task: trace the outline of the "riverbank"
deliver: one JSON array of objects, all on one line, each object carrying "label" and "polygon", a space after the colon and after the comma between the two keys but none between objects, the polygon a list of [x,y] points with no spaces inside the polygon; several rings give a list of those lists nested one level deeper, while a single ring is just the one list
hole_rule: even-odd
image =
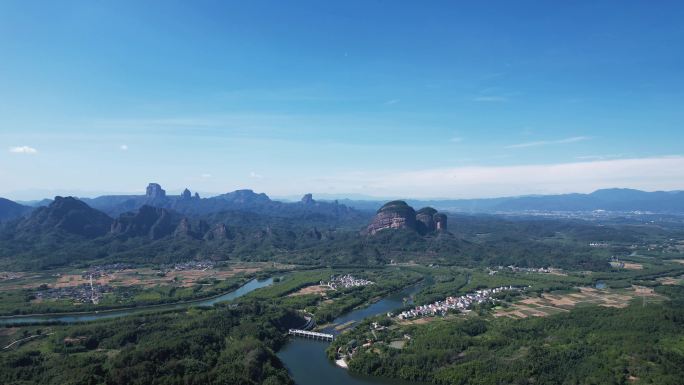
[{"label": "riverbank", "polygon": [[218,293],[207,296],[195,298],[187,300],[174,301],[155,303],[144,303],[128,305],[102,307],[101,309],[94,309],[88,310],[45,312],[37,313],[15,314],[8,314],[0,315],[0,319],[41,316],[85,315],[95,313],[100,313],[131,310],[137,309],[177,305],[189,304],[211,300],[220,297],[238,289],[243,285],[252,280],[257,279],[253,276],[247,277],[241,282],[235,284]]},{"label": "riverbank", "polygon": [[[328,385],[416,385],[404,381],[386,378],[362,376],[349,372],[347,363],[345,359],[330,360],[326,352],[330,344],[326,342],[300,338],[291,338],[289,342],[276,354],[287,368],[291,376],[297,385],[319,385],[323,382]],[[330,333],[339,334],[340,330],[335,330],[335,325],[353,325],[368,317],[393,311],[404,306],[404,298],[409,298],[416,293],[424,286],[426,281],[422,280],[417,283],[386,295],[378,300],[368,303],[344,314],[327,324],[323,330],[332,330]]]},{"label": "riverbank", "polygon": [[44,323],[61,322],[68,323],[90,321],[101,319],[120,317],[149,311],[172,310],[193,306],[212,306],[217,303],[228,301],[242,296],[262,287],[270,286],[273,282],[273,277],[260,281],[255,278],[248,281],[234,290],[218,295],[201,299],[188,301],[127,308],[85,312],[55,313],[49,313],[37,315],[26,315],[8,316],[0,317],[0,324],[27,323]]}]

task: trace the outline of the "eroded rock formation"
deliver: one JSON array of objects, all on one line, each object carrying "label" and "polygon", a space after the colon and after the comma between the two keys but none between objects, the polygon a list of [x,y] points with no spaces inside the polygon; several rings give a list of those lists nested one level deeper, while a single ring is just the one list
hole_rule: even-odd
[{"label": "eroded rock formation", "polygon": [[437,231],[447,231],[447,218],[445,214],[437,212],[434,208],[428,207],[422,208],[417,212],[404,201],[391,201],[382,206],[378,211],[372,222],[367,227],[363,232],[367,234],[373,235],[380,231],[388,229],[407,229],[416,231],[423,235]]},{"label": "eroded rock formation", "polygon": [[301,198],[301,202],[304,204],[308,205],[313,204],[316,202],[314,201],[311,193],[307,193]]},{"label": "eroded rock formation", "polygon": [[114,235],[129,237],[142,236],[147,236],[151,239],[159,239],[174,232],[177,226],[177,222],[172,214],[166,209],[144,205],[136,212],[130,212],[122,214],[111,224],[111,233]]},{"label": "eroded rock formation", "polygon": [[146,196],[147,198],[152,200],[157,199],[162,199],[166,197],[166,191],[163,189],[161,187],[158,183],[149,183],[146,189]]}]

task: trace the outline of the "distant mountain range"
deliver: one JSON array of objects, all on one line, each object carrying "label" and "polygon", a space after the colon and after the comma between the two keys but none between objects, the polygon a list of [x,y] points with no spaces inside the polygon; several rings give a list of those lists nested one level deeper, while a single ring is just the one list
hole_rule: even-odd
[{"label": "distant mountain range", "polygon": [[[357,221],[368,217],[369,213],[377,211],[386,201],[367,199],[314,200],[311,194],[306,194],[300,201],[288,202],[273,200],[263,193],[256,193],[251,190],[240,190],[202,199],[197,192],[193,194],[187,189],[179,195],[168,195],[157,183],[150,183],[145,195],[106,195],[94,198],[78,198],[93,208],[103,212],[113,218],[123,213],[134,211],[145,205],[168,209],[185,216],[201,216],[226,211],[241,211],[288,218],[294,217],[315,216],[342,221]],[[518,213],[541,212],[588,212],[600,210],[612,212],[649,212],[667,214],[684,214],[684,191],[665,191],[647,192],[638,190],[613,188],[598,190],[589,194],[571,194],[507,197],[482,199],[428,200],[406,199],[406,203],[415,207],[429,206],[441,211],[473,213]],[[12,219],[26,215],[37,207],[49,205],[53,200],[47,199],[33,203],[33,207],[20,204],[0,197],[0,222],[5,222]]]},{"label": "distant mountain range", "polygon": [[[277,260],[289,263],[367,266],[396,260],[435,259],[481,262],[483,257],[496,259],[497,264],[513,263],[534,254],[534,260],[525,260],[528,265],[548,265],[555,255],[562,255],[564,263],[581,263],[589,241],[617,239],[633,242],[632,232],[605,228],[584,221],[540,222],[527,218],[512,219],[487,215],[449,214],[449,228],[444,210],[495,212],[522,210],[590,210],[601,209],[624,210],[681,210],[682,192],[648,193],[632,190],[603,190],[590,194],[469,200],[419,202],[414,206],[423,208],[416,211],[407,202],[393,201],[376,210],[380,203],[365,201],[357,208],[336,201],[324,202],[315,200],[311,194],[305,194],[298,202],[281,202],[270,199],[266,194],[240,190],[204,199],[186,189],[181,195],[168,196],[158,184],[149,184],[145,195],[117,195],[87,199],[56,197],[45,206],[34,208],[0,199],[3,220],[0,226],[0,269],[41,269],[69,265],[79,266],[97,262],[167,263],[197,259],[266,261]],[[566,250],[562,244],[551,242],[557,231],[570,231],[582,241]],[[589,260],[591,267],[606,265],[603,259]]]},{"label": "distant mountain range", "polygon": [[[167,196],[159,185],[151,183],[144,196],[105,196],[92,199],[80,199],[73,197],[55,197],[48,205],[35,208],[24,206],[8,200],[0,201],[4,221],[0,225],[0,266],[45,267],[109,258],[140,262],[147,261],[164,262],[208,257],[222,259],[239,256],[254,258],[319,246],[319,242],[354,235],[373,215],[333,202],[318,202],[308,193],[298,202],[286,203],[271,200],[268,196],[248,190],[240,190],[210,198],[201,198],[187,190],[179,196]],[[313,255],[324,255],[322,250]]]},{"label": "distant mountain range", "polygon": [[[408,204],[416,207],[429,206],[442,211],[477,213],[520,213],[537,211],[546,212],[584,212],[602,210],[614,212],[632,212],[637,211],[670,214],[684,214],[684,191],[667,191],[648,192],[631,189],[615,189],[601,189],[589,194],[581,194],[577,193],[556,195],[528,196],[481,199],[433,200],[425,200],[405,199]],[[384,202],[371,200],[353,200],[343,199],[338,202],[360,210],[378,210]]]},{"label": "distant mountain range", "polygon": [[169,209],[186,216],[198,216],[227,211],[245,211],[272,216],[288,217],[309,216],[317,215],[342,221],[358,219],[361,217],[358,211],[336,202],[323,202],[314,200],[310,194],[305,195],[299,202],[283,202],[272,200],[264,193],[256,193],[251,190],[239,190],[207,198],[201,198],[198,193],[192,194],[187,188],[179,195],[168,195],[157,183],[150,183],[144,195],[119,195],[103,196],[95,198],[80,198],[90,206],[104,212],[113,217],[131,211],[138,209],[144,205]]}]

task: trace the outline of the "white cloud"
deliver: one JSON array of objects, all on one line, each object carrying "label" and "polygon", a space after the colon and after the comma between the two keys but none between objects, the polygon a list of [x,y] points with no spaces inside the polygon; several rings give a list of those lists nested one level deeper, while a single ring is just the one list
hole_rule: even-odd
[{"label": "white cloud", "polygon": [[361,192],[368,195],[425,198],[443,197],[452,198],[489,197],[534,194],[553,194],[575,192],[589,192],[602,188],[621,187],[648,190],[675,190],[684,189],[684,156],[622,159],[539,165],[501,166],[470,166],[401,172],[369,173],[362,172],[339,175],[312,181],[310,186],[297,184],[297,188],[301,190],[314,188],[318,182],[334,186],[335,190],[353,193]]},{"label": "white cloud", "polygon": [[125,151],[127,151],[129,149],[128,145],[124,144],[123,143],[120,147],[120,150]]},{"label": "white cloud", "polygon": [[548,145],[563,144],[574,143],[587,140],[591,138],[584,136],[574,136],[576,137],[571,137],[558,140],[551,140],[537,141],[515,144],[504,147],[509,149],[520,148],[524,148],[542,146]]},{"label": "white cloud", "polygon": [[201,177],[206,179],[211,178],[212,178],[212,175],[208,173],[203,173],[205,174],[201,174]]},{"label": "white cloud", "polygon": [[257,179],[262,179],[263,177],[263,176],[253,171],[249,174],[250,178]]},{"label": "white cloud", "polygon": [[18,146],[16,147],[11,147],[9,150],[10,152],[20,154],[35,154],[38,152],[35,148],[28,146]]},{"label": "white cloud", "polygon": [[393,105],[398,103],[401,101],[398,99],[391,99],[393,100],[389,100],[384,103],[384,105]]},{"label": "white cloud", "polygon": [[450,140],[450,142],[455,143],[459,143],[463,141],[463,138],[461,137],[452,137]]}]

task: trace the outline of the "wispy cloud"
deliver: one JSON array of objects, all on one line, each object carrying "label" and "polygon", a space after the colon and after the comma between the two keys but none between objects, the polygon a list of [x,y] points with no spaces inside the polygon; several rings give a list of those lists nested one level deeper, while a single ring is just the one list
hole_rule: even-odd
[{"label": "wispy cloud", "polygon": [[608,154],[604,155],[591,155],[577,156],[576,159],[581,160],[601,160],[612,159],[621,158],[625,155],[621,154]]},{"label": "wispy cloud", "polygon": [[257,179],[262,179],[263,177],[263,176],[253,171],[249,174],[250,178]]},{"label": "wispy cloud", "polygon": [[452,137],[450,140],[450,142],[455,143],[459,143],[463,141],[464,139],[461,137]]},{"label": "wispy cloud", "polygon": [[123,144],[119,147],[121,149],[119,150],[126,151],[130,148],[127,146],[129,145]]},{"label": "wispy cloud", "polygon": [[212,178],[212,175],[208,173],[203,173],[205,174],[201,174],[201,177],[205,179]]},{"label": "wispy cloud", "polygon": [[[646,190],[677,190],[684,189],[684,156],[674,156],[647,158],[619,159],[539,165],[497,166],[469,166],[420,170],[404,172],[360,172],[331,176],[307,185],[303,183],[297,185],[299,190],[313,189],[322,184],[334,186],[336,191],[357,192],[380,196],[399,196],[417,198],[427,198],[444,197],[457,198],[506,196],[532,194],[553,194],[575,192],[590,192],[600,188],[625,187]],[[431,186],[426,191],[425,186]]]},{"label": "wispy cloud", "polygon": [[590,137],[584,136],[576,136],[557,140],[548,140],[536,141],[521,143],[506,146],[504,147],[508,149],[523,148],[534,147],[550,145],[565,144],[574,143],[582,141],[590,140]]},{"label": "wispy cloud", "polygon": [[398,99],[393,99],[389,100],[383,103],[385,105],[393,105],[398,103],[401,101]]},{"label": "wispy cloud", "polygon": [[508,101],[508,98],[503,96],[479,96],[472,99],[472,100],[476,102],[504,102]]},{"label": "wispy cloud", "polygon": [[35,148],[28,146],[18,146],[16,147],[12,147],[8,150],[12,153],[21,154],[35,154],[38,152]]}]

